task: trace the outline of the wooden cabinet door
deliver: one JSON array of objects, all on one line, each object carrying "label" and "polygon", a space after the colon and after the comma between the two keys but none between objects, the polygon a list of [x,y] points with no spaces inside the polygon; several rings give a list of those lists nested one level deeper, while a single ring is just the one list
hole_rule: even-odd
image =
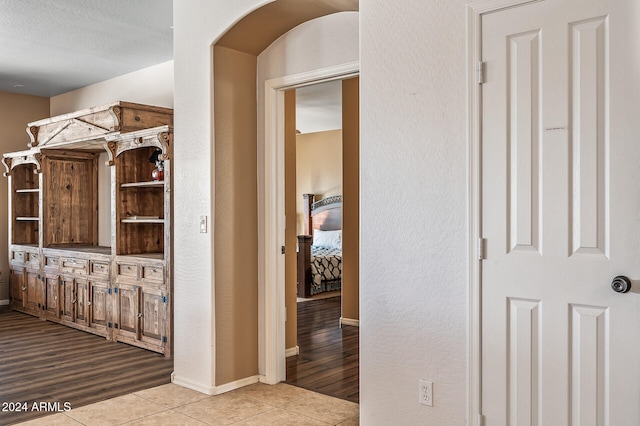
[{"label": "wooden cabinet door", "polygon": [[40,311],[43,301],[43,293],[42,283],[38,271],[29,269],[25,269],[25,280],[26,288],[25,301],[26,309],[36,314]]},{"label": "wooden cabinet door", "polygon": [[110,312],[109,307],[111,299],[109,293],[109,285],[107,282],[91,280],[88,283],[88,303],[87,301],[89,320],[89,327],[99,334],[108,336],[109,316]]},{"label": "wooden cabinet door", "polygon": [[140,296],[140,287],[131,285],[120,284],[116,290],[117,300],[117,320],[116,322],[117,334],[123,337],[127,337],[137,339],[140,327],[139,326],[140,318],[137,316],[140,311],[139,306]]},{"label": "wooden cabinet door", "polygon": [[60,317],[60,301],[59,297],[60,283],[60,277],[56,274],[45,274],[44,281],[44,316],[47,318],[54,318],[56,319]]},{"label": "wooden cabinet door", "polygon": [[141,295],[142,299],[140,304],[141,308],[141,322],[140,339],[153,344],[163,345],[164,321],[166,316],[165,304],[167,300],[166,296],[159,289],[151,288],[143,288]]},{"label": "wooden cabinet door", "polygon": [[59,288],[61,295],[60,299],[62,300],[61,313],[61,317],[63,321],[68,322],[75,322],[75,306],[76,300],[75,295],[74,280],[72,277],[64,276],[60,276],[60,286]]},{"label": "wooden cabinet door", "polygon": [[119,284],[116,294],[118,295],[117,312],[119,329],[116,334],[116,339],[122,341],[154,351],[164,353],[167,339],[165,330],[166,326],[168,297],[162,290],[154,286],[146,286],[123,284]]},{"label": "wooden cabinet door", "polygon": [[86,279],[80,278],[74,278],[75,304],[75,323],[80,325],[87,326],[89,317],[88,310],[88,283]]},{"label": "wooden cabinet door", "polygon": [[26,307],[25,303],[26,297],[25,298],[26,287],[24,284],[24,268],[11,268],[10,275],[10,284],[11,304],[12,308],[23,309]]},{"label": "wooden cabinet door", "polygon": [[82,278],[76,278],[63,275],[60,279],[60,289],[63,293],[62,300],[63,300],[62,313],[62,317],[63,321],[83,326],[88,326],[88,283],[86,279]]}]

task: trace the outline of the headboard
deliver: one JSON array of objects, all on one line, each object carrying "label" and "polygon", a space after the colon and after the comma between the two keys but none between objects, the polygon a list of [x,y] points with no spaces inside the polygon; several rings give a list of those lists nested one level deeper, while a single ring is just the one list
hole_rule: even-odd
[{"label": "headboard", "polygon": [[309,235],[313,235],[313,229],[330,230],[338,230],[342,229],[342,195],[330,196],[315,202],[314,194],[303,194],[304,200],[304,234]]}]

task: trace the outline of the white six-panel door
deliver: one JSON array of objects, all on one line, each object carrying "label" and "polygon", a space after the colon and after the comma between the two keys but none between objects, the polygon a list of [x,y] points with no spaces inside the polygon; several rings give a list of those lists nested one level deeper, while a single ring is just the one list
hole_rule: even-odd
[{"label": "white six-panel door", "polygon": [[[482,90],[482,212],[481,234],[486,240],[486,257],[482,264],[482,408],[486,425],[538,426],[580,425],[640,426],[640,31],[640,3],[636,0],[546,0],[482,16],[482,57],[486,75]],[[620,274],[632,279],[632,291],[625,294],[613,292],[610,282]]]}]

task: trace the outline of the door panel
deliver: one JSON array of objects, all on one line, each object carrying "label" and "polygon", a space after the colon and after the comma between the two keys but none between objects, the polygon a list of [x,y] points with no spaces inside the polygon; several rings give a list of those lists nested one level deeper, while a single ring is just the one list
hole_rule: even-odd
[{"label": "door panel", "polygon": [[486,240],[487,255],[482,267],[482,402],[487,425],[640,425],[639,382],[640,339],[634,330],[640,325],[640,282],[629,294],[614,293],[609,285],[616,275],[629,275],[632,280],[640,280],[640,198],[637,194],[640,158],[638,139],[640,132],[639,38],[640,10],[634,0],[602,1],[547,0],[482,16],[482,54],[487,73],[482,89],[482,235]]},{"label": "door panel", "polygon": [[86,279],[82,278],[74,278],[75,290],[75,321],[76,323],[84,326],[88,325],[88,284]]},{"label": "door panel", "polygon": [[24,273],[25,269],[18,267],[12,267],[10,271],[10,285],[11,303],[12,307],[17,308],[25,308],[25,295],[26,287],[24,284]]},{"label": "door panel", "polygon": [[109,295],[109,284],[106,282],[91,280],[89,283],[89,300],[88,304],[89,320],[89,326],[94,329],[97,330],[106,335],[108,333],[109,317],[109,306],[111,299]]},{"label": "door panel", "polygon": [[45,316],[48,318],[59,318],[60,314],[59,290],[60,286],[60,279],[58,275],[52,274],[45,274],[45,303],[44,307],[45,311]]}]

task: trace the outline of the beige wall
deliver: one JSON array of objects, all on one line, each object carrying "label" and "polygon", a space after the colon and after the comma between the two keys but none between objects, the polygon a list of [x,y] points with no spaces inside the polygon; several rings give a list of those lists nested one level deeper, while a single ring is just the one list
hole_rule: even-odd
[{"label": "beige wall", "polygon": [[[48,117],[50,105],[49,98],[10,93],[0,91],[0,126],[2,133],[0,140],[0,154],[16,151],[26,150],[30,140],[26,132],[27,123]],[[0,299],[1,303],[7,303],[9,296],[9,270],[7,250],[9,242],[8,235],[8,211],[7,207],[8,195],[8,178],[0,178]],[[6,171],[4,166],[0,166],[2,173]]]},{"label": "beige wall", "polygon": [[117,101],[124,101],[173,108],[174,62],[169,61],[164,63],[153,66],[68,92],[51,98],[50,115],[54,116]]},{"label": "beige wall", "polygon": [[342,305],[342,319],[359,320],[360,257],[360,166],[359,157],[360,153],[359,134],[360,125],[359,118],[359,78],[343,80],[342,108],[343,120],[343,212]]},{"label": "beige wall", "polygon": [[297,253],[295,249],[297,244],[296,220],[297,182],[296,168],[297,160],[296,111],[296,90],[285,91],[285,117],[284,128],[285,136],[284,145],[285,167],[285,248],[285,301],[286,311],[285,344],[286,349],[294,349],[297,345]]},{"label": "beige wall", "polygon": [[315,194],[319,200],[328,196],[342,194],[342,130],[329,131],[304,134],[298,135],[296,145],[296,179],[297,231],[299,235],[303,234],[304,214],[304,208],[303,193]]},{"label": "beige wall", "polygon": [[215,306],[215,355],[216,365],[215,386],[258,375],[258,315],[257,204],[256,89],[256,56],[223,47],[214,47],[215,134],[215,202],[214,221]]}]

